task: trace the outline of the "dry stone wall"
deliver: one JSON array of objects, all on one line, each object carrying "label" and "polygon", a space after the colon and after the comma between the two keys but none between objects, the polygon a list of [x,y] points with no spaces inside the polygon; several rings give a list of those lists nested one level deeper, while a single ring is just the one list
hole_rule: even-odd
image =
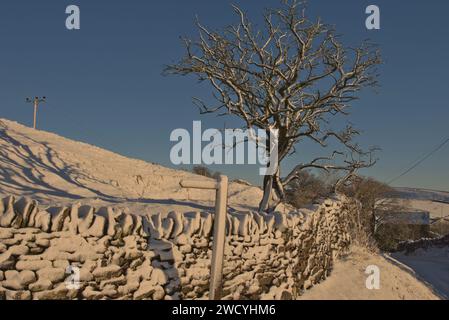
[{"label": "dry stone wall", "polygon": [[449,234],[438,238],[427,238],[411,241],[400,242],[396,251],[399,252],[405,252],[405,254],[410,254],[414,252],[419,249],[424,249],[426,250],[430,248],[434,247],[438,248],[449,247]]},{"label": "dry stone wall", "polygon": [[[137,215],[122,212],[113,208],[96,208],[76,204],[71,207],[58,207],[40,208],[37,202],[26,198],[16,199],[11,196],[0,200],[0,299],[167,299],[204,299],[208,297],[213,223],[213,213],[200,212]],[[328,276],[335,258],[347,249],[350,242],[348,216],[359,208],[341,195],[321,202],[310,208],[287,214],[277,213],[271,215],[252,212],[229,213],[227,219],[227,240],[224,263],[224,299],[292,299]]]}]

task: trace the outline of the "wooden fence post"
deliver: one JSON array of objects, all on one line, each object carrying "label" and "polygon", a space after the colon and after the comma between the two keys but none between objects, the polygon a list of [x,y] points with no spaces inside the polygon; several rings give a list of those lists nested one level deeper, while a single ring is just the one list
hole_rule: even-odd
[{"label": "wooden fence post", "polygon": [[216,200],[214,221],[213,240],[211,270],[209,294],[209,300],[218,300],[222,298],[222,286],[223,264],[226,234],[227,197],[228,193],[228,178],[221,174],[216,182],[200,181],[181,181],[180,185],[185,188],[192,188],[210,190],[216,190]]}]

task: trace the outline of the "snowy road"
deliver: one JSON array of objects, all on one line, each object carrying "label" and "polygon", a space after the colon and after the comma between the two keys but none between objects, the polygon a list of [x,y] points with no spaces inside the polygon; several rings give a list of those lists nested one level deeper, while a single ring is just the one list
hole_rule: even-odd
[{"label": "snowy road", "polygon": [[433,287],[436,292],[444,298],[449,299],[449,248],[434,248],[427,250],[419,249],[412,254],[408,255],[401,253],[397,253],[390,255],[395,259],[412,269],[417,275],[420,278]]}]

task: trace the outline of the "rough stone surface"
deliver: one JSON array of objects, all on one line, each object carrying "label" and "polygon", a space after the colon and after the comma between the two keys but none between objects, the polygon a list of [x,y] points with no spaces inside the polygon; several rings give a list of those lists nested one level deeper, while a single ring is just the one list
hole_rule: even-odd
[{"label": "rough stone surface", "polygon": [[38,281],[34,283],[29,286],[29,290],[32,292],[36,292],[48,290],[52,289],[53,285],[51,281],[47,279],[39,279]]},{"label": "rough stone surface", "polygon": [[16,269],[19,270],[29,270],[34,271],[39,270],[44,268],[48,268],[52,266],[52,262],[45,260],[21,260],[16,263]]},{"label": "rough stone surface", "polygon": [[154,282],[150,281],[142,281],[137,291],[133,294],[133,298],[136,300],[140,300],[148,298],[156,291],[156,286],[155,288]]},{"label": "rough stone surface", "polygon": [[33,299],[38,300],[67,300],[74,299],[77,295],[78,294],[77,290],[69,290],[65,284],[63,283],[62,283],[55,288],[50,290],[46,290],[39,292],[35,292],[33,295]]},{"label": "rough stone surface", "polygon": [[121,270],[120,266],[116,265],[109,265],[111,266],[101,267],[94,270],[93,275],[95,278],[102,279],[110,279],[108,278],[119,276],[121,272]]},{"label": "rough stone surface", "polygon": [[40,280],[48,280],[53,283],[58,283],[65,279],[66,276],[65,269],[61,268],[44,268],[37,271],[37,274]]},{"label": "rough stone surface", "polygon": [[5,290],[5,296],[6,300],[31,300],[31,293],[30,291],[26,291],[20,290],[22,291]]},{"label": "rough stone surface", "polygon": [[[213,227],[213,214],[202,212],[178,213],[173,211],[167,215],[134,215],[110,208],[95,208],[83,206],[39,208],[37,203],[25,198],[17,199],[9,197],[0,200],[0,299],[147,299],[162,300],[185,299],[203,299],[208,297],[212,248],[211,234]],[[358,205],[341,196],[337,196],[296,212],[268,214],[252,212],[229,212],[227,219],[227,238],[225,250],[223,277],[224,283],[224,299],[293,299],[307,289],[322,281],[330,272],[334,259],[347,249],[350,243],[348,217],[360,209]]]}]

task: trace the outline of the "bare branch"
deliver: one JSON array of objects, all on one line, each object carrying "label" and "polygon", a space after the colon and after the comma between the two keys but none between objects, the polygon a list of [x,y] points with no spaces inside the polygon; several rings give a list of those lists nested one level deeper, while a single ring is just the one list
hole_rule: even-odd
[{"label": "bare branch", "polygon": [[[355,48],[344,47],[333,28],[318,20],[314,21],[306,17],[304,4],[296,1],[283,1],[282,8],[267,10],[264,16],[264,28],[255,30],[246,13],[234,4],[232,7],[237,17],[237,22],[221,31],[213,31],[196,21],[199,34],[197,40],[183,39],[186,50],[185,56],[176,64],[166,66],[164,74],[195,75],[200,82],[208,82],[213,89],[218,106],[208,106],[196,97],[195,102],[202,113],[216,113],[240,117],[248,128],[256,127],[265,130],[272,128],[279,130],[279,162],[290,154],[296,145],[306,137],[326,148],[331,139],[344,147],[340,153],[358,155],[364,154],[360,147],[352,141],[360,133],[351,126],[341,130],[328,128],[332,118],[336,116],[347,116],[352,103],[357,100],[359,91],[366,87],[371,87],[377,85],[377,75],[376,66],[381,62],[378,50],[371,44],[365,43]],[[343,170],[349,177],[360,168],[369,165],[370,162],[350,161],[341,165],[331,164],[336,153],[329,158],[318,158],[307,164],[300,165],[297,169],[317,168],[325,170]],[[294,179],[295,174],[289,174],[283,181],[277,176],[272,179],[266,179],[267,183],[272,183],[279,199],[283,198],[282,189],[285,183]],[[324,159],[330,162],[323,164]]]}]

